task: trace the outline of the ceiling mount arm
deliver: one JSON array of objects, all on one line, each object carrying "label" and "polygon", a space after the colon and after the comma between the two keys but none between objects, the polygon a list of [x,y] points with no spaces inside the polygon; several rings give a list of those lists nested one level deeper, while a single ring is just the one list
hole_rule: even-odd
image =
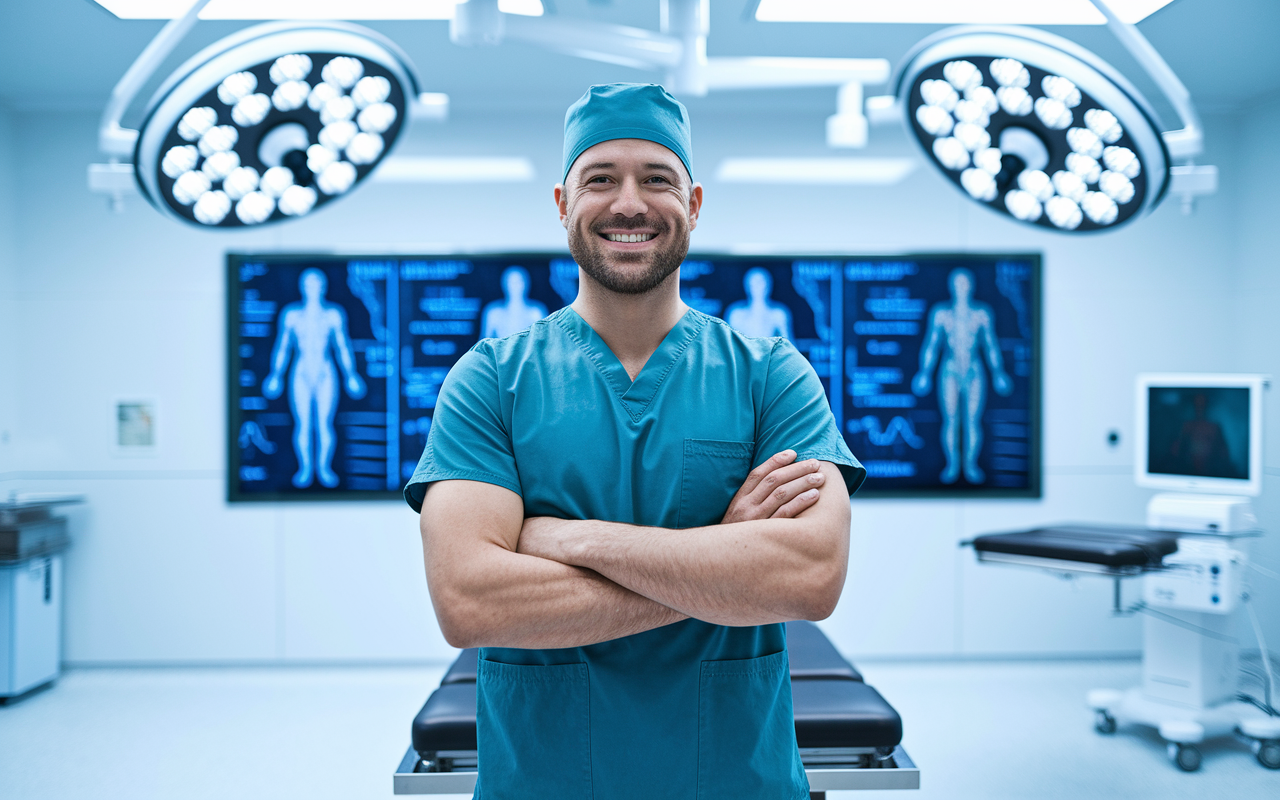
[{"label": "ceiling mount arm", "polygon": [[[626,26],[513,15],[504,15],[505,39],[535,45],[571,56],[641,69],[655,69],[674,68],[681,63],[682,45],[680,40],[672,36],[643,29]],[[475,0],[458,7],[460,11]]]},{"label": "ceiling mount arm", "polygon": [[1103,14],[1110,29],[1155,82],[1173,106],[1183,125],[1183,129],[1164,132],[1162,136],[1171,156],[1175,158],[1189,158],[1201,153],[1203,142],[1203,128],[1186,87],[1146,38],[1134,25],[1120,20],[1105,0],[1089,0]]},{"label": "ceiling mount arm", "polygon": [[682,43],[676,37],[639,28],[617,25],[507,14],[500,11],[497,0],[469,0],[456,6],[455,16],[450,24],[450,37],[454,44],[465,46],[493,46],[508,41],[518,41],[576,57],[642,69],[671,69],[681,63]]},{"label": "ceiling mount arm", "polygon": [[120,123],[126,110],[141,89],[164,60],[197,22],[199,13],[211,0],[195,0],[185,14],[168,22],[143,51],[116,85],[103,113],[99,129],[99,150],[112,157],[132,157],[138,135],[138,131],[121,127]]}]

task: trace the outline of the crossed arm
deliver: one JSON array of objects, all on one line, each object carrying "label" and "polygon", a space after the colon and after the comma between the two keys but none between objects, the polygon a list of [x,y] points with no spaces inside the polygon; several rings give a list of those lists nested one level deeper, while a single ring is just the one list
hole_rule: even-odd
[{"label": "crossed arm", "polygon": [[461,647],[557,648],[583,646],[653,629],[691,617],[722,625],[755,625],[800,618],[821,619],[831,614],[843,586],[848,558],[849,506],[838,469],[828,462],[795,462],[795,453],[785,450],[750,473],[719,525],[678,530],[585,520],[571,521],[543,517],[524,519],[522,498],[507,489],[475,481],[441,481],[429,487],[420,518],[428,586],[441,628],[450,644]]}]

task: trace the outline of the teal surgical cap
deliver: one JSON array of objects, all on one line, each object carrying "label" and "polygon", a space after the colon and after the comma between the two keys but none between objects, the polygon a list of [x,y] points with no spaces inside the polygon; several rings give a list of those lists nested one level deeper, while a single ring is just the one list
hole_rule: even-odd
[{"label": "teal surgical cap", "polygon": [[602,142],[619,139],[643,139],[665,146],[681,159],[691,177],[690,156],[691,148],[690,123],[686,108],[662,87],[655,84],[614,83],[593,86],[568,109],[565,117],[563,179],[567,176],[575,160],[587,149]]}]

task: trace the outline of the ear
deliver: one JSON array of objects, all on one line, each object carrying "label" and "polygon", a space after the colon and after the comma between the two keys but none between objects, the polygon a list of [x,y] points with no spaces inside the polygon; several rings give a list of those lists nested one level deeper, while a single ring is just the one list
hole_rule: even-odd
[{"label": "ear", "polygon": [[567,193],[563,184],[557,184],[554,188],[553,193],[554,201],[557,207],[561,223],[566,229],[568,224],[567,197]]},{"label": "ear", "polygon": [[692,188],[689,199],[689,218],[691,231],[696,228],[699,215],[703,199],[703,186],[699,183],[695,183]]}]

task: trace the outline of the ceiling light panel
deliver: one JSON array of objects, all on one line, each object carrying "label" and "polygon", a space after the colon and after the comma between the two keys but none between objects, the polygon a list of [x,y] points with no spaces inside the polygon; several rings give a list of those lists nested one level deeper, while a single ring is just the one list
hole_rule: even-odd
[{"label": "ceiling light panel", "polygon": [[[351,20],[448,20],[453,18],[458,0],[212,0],[199,14],[200,19],[241,20],[324,20],[328,19]],[[100,5],[120,19],[171,19],[181,16],[191,5],[191,0],[94,0]],[[527,16],[540,16],[545,12],[541,0],[499,0],[499,9],[505,13]]]},{"label": "ceiling light panel", "polygon": [[715,172],[718,181],[742,183],[832,185],[890,185],[898,183],[913,172],[919,161],[909,158],[725,158]]},{"label": "ceiling light panel", "polygon": [[526,157],[453,157],[397,156],[386,159],[370,179],[382,183],[464,183],[487,182],[526,182],[534,179],[535,172],[532,162]]},{"label": "ceiling light panel", "polygon": [[[1104,25],[1106,21],[1102,14],[1087,0],[923,0],[760,0],[756,12],[756,20],[771,22],[923,23],[941,24]],[[1136,23],[1169,4],[1173,0],[1108,0],[1108,4],[1123,22]]]}]

